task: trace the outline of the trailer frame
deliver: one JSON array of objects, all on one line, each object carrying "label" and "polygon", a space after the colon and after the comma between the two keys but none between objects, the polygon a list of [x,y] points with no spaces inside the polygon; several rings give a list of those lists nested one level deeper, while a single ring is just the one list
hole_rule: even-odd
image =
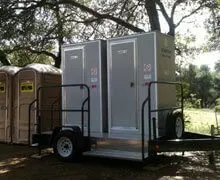
[{"label": "trailer frame", "polygon": [[[148,95],[142,104],[141,113],[141,157],[142,155],[141,161],[143,161],[154,155],[158,153],[165,152],[173,152],[196,151],[209,151],[220,150],[220,138],[213,135],[215,134],[207,135],[201,134],[188,132],[184,132],[182,139],[169,139],[166,137],[156,137],[156,122],[155,118],[150,117],[152,112],[166,111],[168,110],[172,113],[176,110],[180,110],[181,115],[183,119],[183,88],[181,83],[174,82],[160,81],[152,81],[148,83]],[[66,84],[68,85],[50,86],[43,86],[38,88],[37,93],[37,97],[29,106],[29,135],[28,133],[29,141],[29,145],[31,145],[31,137],[30,128],[31,126],[30,121],[31,115],[31,110],[32,106],[36,103],[36,109],[37,123],[34,125],[37,126],[37,133],[32,136],[32,143],[38,143],[38,154],[41,155],[42,148],[47,147],[53,146],[53,141],[56,136],[61,132],[65,130],[69,130],[74,131],[78,127],[72,126],[66,126],[56,127],[52,130],[51,134],[44,134],[41,130],[41,120],[39,103],[40,91],[45,88],[55,88],[72,87],[76,87],[85,88],[87,91],[87,96],[84,100],[79,109],[54,109],[54,103],[52,104],[51,111],[56,111],[65,112],[63,111],[72,112],[80,112],[82,116],[81,120],[82,130],[81,130],[85,143],[86,149],[85,147],[84,151],[90,151],[91,145],[95,139],[91,138],[90,129],[90,88],[85,84]],[[151,86],[154,84],[165,84],[179,86],[181,90],[181,94],[180,106],[160,109],[151,109]],[[148,149],[149,156],[145,158],[145,120],[144,122],[145,113],[144,109],[147,103],[148,105],[148,122],[149,129]],[[86,137],[84,135],[84,114],[86,111],[88,114],[87,119],[88,123],[87,132],[88,133]],[[87,102],[87,109],[85,109],[85,105]]]},{"label": "trailer frame", "polygon": [[[38,150],[38,154],[41,155],[42,149],[44,147],[52,146],[53,141],[56,137],[58,133],[62,131],[62,129],[69,129],[73,131],[77,128],[74,126],[65,126],[55,127],[54,129],[50,129],[53,131],[48,133],[43,133],[41,129],[41,124],[42,120],[40,114],[41,109],[40,109],[39,105],[40,91],[44,89],[55,88],[62,88],[60,89],[67,87],[77,87],[81,89],[85,88],[87,92],[87,96],[86,97],[83,101],[81,105],[81,108],[75,109],[54,109],[54,104],[56,100],[52,103],[51,108],[51,112],[53,111],[66,112],[76,112],[81,113],[81,124],[82,130],[81,130],[83,137],[84,135],[84,113],[86,112],[88,113],[87,120],[88,124],[87,129],[87,135],[86,140],[89,145],[90,143],[90,134],[91,136],[90,129],[90,88],[85,84],[65,84],[61,85],[43,86],[42,86],[37,89],[37,98],[30,103],[29,108],[29,118],[28,125],[29,129],[28,133],[28,137],[29,147],[33,144],[37,144]],[[36,134],[32,134],[32,143],[31,140],[31,109],[34,104],[35,102],[36,104],[36,115],[37,123],[33,125],[36,126],[37,131]],[[85,110],[85,106],[86,102],[88,106]],[[53,123],[53,119],[51,119],[51,124]]]}]

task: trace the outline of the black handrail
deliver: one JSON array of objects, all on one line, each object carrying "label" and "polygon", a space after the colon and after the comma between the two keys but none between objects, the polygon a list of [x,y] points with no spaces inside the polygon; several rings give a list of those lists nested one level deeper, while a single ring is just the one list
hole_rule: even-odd
[{"label": "black handrail", "polygon": [[84,110],[85,103],[87,102],[88,98],[86,98],[83,102],[81,107],[81,111],[82,115],[81,113],[82,120],[81,124],[82,128],[82,134],[84,137],[84,112],[87,110]]},{"label": "black handrail", "polygon": [[149,97],[147,97],[142,104],[141,114],[142,112],[141,119],[142,133],[142,160],[146,159],[145,158],[145,140],[144,136],[145,134],[145,130],[144,126],[145,126],[144,120],[145,114],[144,108],[146,104],[149,99]]},{"label": "black handrail", "polygon": [[[39,109],[39,105],[40,91],[42,89],[56,88],[69,87],[81,87],[83,89],[84,86],[87,90],[87,97],[83,102],[81,108],[82,109],[61,109],[61,111],[81,112],[82,112],[82,123],[84,126],[84,112],[87,112],[88,114],[88,119],[87,117],[88,123],[88,139],[90,139],[90,90],[88,86],[89,85],[83,84],[64,84],[62,85],[58,85],[46,86],[42,86],[37,89],[37,111],[36,115],[37,121],[37,127],[38,125],[37,131],[38,135],[41,135],[41,117]],[[38,145],[39,155],[41,154],[41,146],[40,141]],[[88,105],[88,106],[87,110],[84,110],[84,107],[87,101]],[[84,132],[84,127],[82,127],[82,128]]]},{"label": "black handrail", "polygon": [[[148,110],[149,114],[148,112],[149,130],[149,140],[151,140],[151,113],[154,112],[169,110],[177,109],[181,109],[181,114],[183,117],[183,88],[181,83],[176,82],[160,81],[151,81],[150,83],[149,81],[148,88],[148,95],[149,99],[148,104]],[[152,111],[151,108],[151,88],[152,84],[163,84],[176,85],[180,86],[181,90],[181,106],[179,107],[174,107],[161,109],[157,109]]]},{"label": "black handrail", "polygon": [[[149,135],[149,140],[151,140],[151,133],[152,135],[151,128],[151,113],[154,112],[162,111],[171,110],[181,109],[182,113],[181,113],[183,117],[183,87],[181,83],[175,82],[157,81],[152,81],[148,83],[148,97],[143,101],[142,106],[141,113],[141,117],[142,135],[142,160],[146,159],[145,158],[145,126],[144,120],[145,116],[145,112],[144,109],[147,102],[148,102],[148,117]],[[179,85],[181,88],[181,106],[179,107],[164,108],[158,109],[151,109],[151,85],[153,84],[162,84]],[[153,123],[153,133],[155,139],[156,137],[156,121],[154,118]]]},{"label": "black handrail", "polygon": [[52,103],[51,108],[51,130],[53,127],[53,116],[54,110],[54,106],[58,101],[59,103],[60,98],[58,98]]},{"label": "black handrail", "polygon": [[32,101],[29,105],[28,118],[28,144],[30,147],[30,141],[31,127],[31,108],[33,104],[38,100],[36,99]]}]

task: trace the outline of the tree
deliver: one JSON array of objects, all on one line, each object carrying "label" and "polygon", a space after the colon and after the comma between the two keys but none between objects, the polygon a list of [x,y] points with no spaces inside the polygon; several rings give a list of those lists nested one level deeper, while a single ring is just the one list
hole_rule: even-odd
[{"label": "tree", "polygon": [[216,98],[219,98],[220,96],[220,59],[217,63],[216,61],[215,67],[215,71],[213,76],[214,80],[214,87]]},{"label": "tree", "polygon": [[211,73],[209,67],[206,65],[202,65],[199,70],[196,76],[197,81],[196,85],[198,98],[202,99],[201,100],[201,108],[209,106],[208,105],[209,99],[213,97],[212,96],[210,92],[211,87],[213,87],[213,81]]},{"label": "tree", "polygon": [[25,50],[21,50],[19,51],[15,51],[9,54],[8,53],[8,57],[10,60],[11,64],[21,67],[23,67],[29,64],[34,63],[41,63],[52,64],[52,58],[49,57],[51,56],[47,56],[43,54],[30,53],[32,52]]},{"label": "tree", "polygon": [[219,73],[220,73],[220,60],[218,60],[215,64],[215,71]]},{"label": "tree", "polygon": [[206,27],[208,32],[210,35],[209,43],[208,46],[209,50],[219,50],[220,48],[219,44],[220,40],[220,4],[219,0],[215,0],[218,2],[215,4],[215,8],[212,8],[211,11],[210,17],[208,19],[206,23]]},{"label": "tree", "polygon": [[201,108],[205,107],[209,107],[213,105],[215,101],[215,99],[219,97],[220,95],[220,79],[219,75],[220,75],[219,71],[216,68],[216,71],[212,73],[207,65],[202,65],[199,69],[196,65],[188,64],[190,65],[186,68],[182,68],[182,73],[180,77],[182,83],[184,88],[184,99],[185,99],[187,103],[194,107],[201,107]]},{"label": "tree", "polygon": [[[100,0],[96,1],[88,1],[82,0],[78,1],[70,0],[12,0],[10,1],[0,1],[0,26],[1,48],[4,53],[9,53],[12,51],[19,51],[23,49],[35,54],[44,54],[53,58],[55,62],[55,66],[59,68],[61,61],[61,45],[66,42],[71,41],[75,41],[79,39],[90,39],[104,37],[104,38],[119,35],[130,34],[134,32],[142,32],[152,30],[156,30],[161,31],[161,24],[159,16],[161,14],[164,18],[169,26],[169,30],[168,34],[175,36],[177,28],[184,20],[205,8],[215,8],[216,0],[195,0],[191,1],[187,0],[129,0],[107,1]],[[181,12],[185,12],[177,18],[176,14],[181,11]],[[53,53],[54,49],[56,49],[56,53]],[[3,65],[6,61],[2,61]]]},{"label": "tree", "polygon": [[[9,2],[2,2],[2,9],[0,9],[0,15],[2,15],[0,30],[1,30],[0,34],[2,38],[1,48],[5,54],[10,54],[8,58],[15,57],[11,54],[16,53],[16,57],[19,53],[23,56],[24,54],[28,55],[33,54],[33,56],[29,56],[30,58],[33,57],[30,62],[40,58],[35,58],[36,55],[41,56],[44,55],[54,59],[55,65],[57,67],[59,67],[61,62],[61,51],[60,51],[64,36],[66,35],[66,38],[68,38],[67,34],[71,36],[69,29],[73,27],[63,28],[63,24],[66,23],[64,16],[66,12],[59,10],[59,6],[56,6],[52,9],[46,6],[28,7],[34,4],[30,1],[19,3],[19,1],[11,1]],[[52,53],[58,44],[58,53]],[[5,19],[8,15],[10,20]]]}]

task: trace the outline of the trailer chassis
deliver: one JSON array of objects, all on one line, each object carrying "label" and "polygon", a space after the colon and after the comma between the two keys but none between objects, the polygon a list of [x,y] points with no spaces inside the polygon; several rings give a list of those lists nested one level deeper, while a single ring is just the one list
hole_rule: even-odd
[{"label": "trailer chassis", "polygon": [[[31,124],[31,111],[32,107],[36,102],[36,109],[37,123],[35,124],[37,128],[37,133],[32,136],[32,143],[38,143],[38,154],[41,155],[42,148],[47,147],[53,146],[53,142],[57,135],[63,131],[67,129],[74,132],[80,130],[79,136],[81,140],[79,141],[83,144],[83,148],[79,150],[83,152],[90,151],[91,145],[95,142],[95,138],[91,137],[90,132],[90,91],[89,87],[85,84],[70,84],[67,85],[39,87],[37,91],[37,97],[29,106],[29,135],[28,133],[29,140],[29,144],[31,144],[31,134],[30,130]],[[156,138],[156,122],[155,118],[152,118],[151,113],[154,112],[167,111],[168,109],[171,113],[172,111],[179,110],[183,119],[183,91],[182,84],[174,82],[157,81],[153,81],[148,83],[148,94],[147,98],[143,101],[142,105],[141,118],[141,155],[142,155],[140,160],[143,161],[152,156],[158,153],[165,152],[173,152],[196,151],[209,151],[220,150],[220,138],[213,135],[215,134],[207,135],[201,134],[188,132],[184,132],[182,139],[169,139],[165,137]],[[82,129],[78,127],[70,126],[65,126],[57,127],[53,129],[51,134],[43,134],[41,130],[41,120],[39,103],[40,95],[40,91],[45,88],[64,88],[67,87],[79,87],[87,89],[87,96],[83,102],[80,109],[60,109],[57,111],[64,112],[64,111],[71,112],[76,112],[81,113],[81,125]],[[179,107],[175,107],[159,109],[151,109],[151,86],[154,84],[165,84],[179,86],[181,90],[181,99]],[[145,112],[144,110],[147,103],[148,105],[148,126],[153,128],[149,128],[149,139],[145,140]],[[87,136],[84,135],[84,112],[88,113],[87,120],[88,124],[87,128]],[[148,143],[148,157],[145,157],[146,148],[145,146],[146,140]],[[53,111],[54,102],[50,110]],[[85,109],[85,105],[87,102],[87,109]]]}]

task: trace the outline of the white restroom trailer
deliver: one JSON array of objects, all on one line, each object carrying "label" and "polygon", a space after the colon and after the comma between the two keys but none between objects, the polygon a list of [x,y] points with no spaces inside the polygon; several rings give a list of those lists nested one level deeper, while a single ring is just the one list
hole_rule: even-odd
[{"label": "white restroom trailer", "polygon": [[[42,146],[48,145],[47,142],[53,146],[54,152],[60,159],[69,161],[78,158],[81,154],[85,155],[141,161],[159,152],[207,151],[220,149],[220,138],[212,136],[198,134],[184,131],[183,106],[183,89],[181,84],[175,82],[174,41],[173,37],[156,32],[151,32],[109,39],[106,41],[98,40],[62,46],[62,85],[57,88],[62,88],[62,126],[54,129],[50,135],[45,136],[38,125],[39,132],[35,135],[38,145],[40,154]],[[180,103],[176,98],[176,89],[178,85],[180,88]],[[38,124],[42,121],[40,114],[37,114]],[[49,88],[56,88],[55,87],[41,87],[41,90]],[[49,139],[44,142],[44,138]]]},{"label": "white restroom trailer", "polygon": [[[107,60],[106,57],[106,45],[104,41],[99,40],[72,45],[64,45],[62,51],[62,84],[86,84],[90,89],[90,115],[90,133],[89,137],[91,146],[83,155],[101,156],[137,160],[142,160],[148,156],[148,149],[149,131],[148,116],[145,116],[144,123],[144,133],[142,132],[141,121],[141,110],[142,104],[148,95],[148,88],[149,82],[156,81],[175,81],[174,44],[174,38],[157,32],[146,33],[109,39],[107,41]],[[86,97],[85,89],[78,87],[63,87],[62,91],[63,95],[62,106],[63,104],[63,120],[64,132],[67,127],[76,126],[83,130],[83,134],[87,136],[87,123],[82,129],[82,113],[70,111],[81,106]],[[151,102],[151,109],[165,108],[173,106],[176,106],[176,90],[175,86],[152,84]],[[168,113],[170,110],[161,113],[155,112],[151,114],[156,120],[156,137],[165,136],[166,132],[165,126]],[[65,158],[73,155],[68,155],[69,151],[64,147],[69,147],[67,140],[63,136],[70,140],[68,133],[61,133],[61,137],[55,143],[55,152],[61,157]],[[146,114],[148,110],[147,105],[145,108]]]},{"label": "white restroom trailer", "polygon": [[[148,86],[151,81],[175,81],[174,38],[157,32],[149,32],[151,33],[146,33],[109,39],[107,41],[107,53],[108,95],[108,131],[102,139],[97,139],[97,140],[91,151],[85,153],[87,154],[137,160],[142,160],[142,138],[141,115],[142,102],[148,97]],[[151,89],[151,109],[155,109],[167,108],[170,110],[165,110],[161,112],[152,112],[151,116],[156,119],[156,138],[165,136],[167,135],[166,124],[168,114],[171,110],[168,108],[176,107],[176,86],[168,84],[152,84]],[[149,131],[148,116],[146,115],[144,121],[145,131],[144,133],[145,153],[144,157],[148,157],[148,149]],[[146,105],[144,114],[148,114],[148,108]],[[181,128],[180,137],[182,133],[182,129]],[[152,124],[152,132],[153,130],[153,122]]]}]

